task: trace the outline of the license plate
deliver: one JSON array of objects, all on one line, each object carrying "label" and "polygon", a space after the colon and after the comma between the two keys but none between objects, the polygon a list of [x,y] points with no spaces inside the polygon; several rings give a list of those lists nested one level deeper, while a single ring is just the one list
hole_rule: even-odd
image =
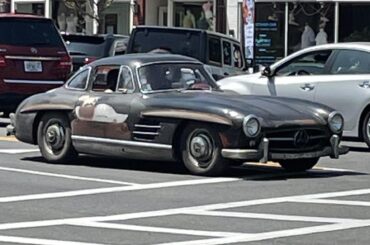
[{"label": "license plate", "polygon": [[42,72],[42,65],[41,61],[24,61],[24,66],[25,72]]}]

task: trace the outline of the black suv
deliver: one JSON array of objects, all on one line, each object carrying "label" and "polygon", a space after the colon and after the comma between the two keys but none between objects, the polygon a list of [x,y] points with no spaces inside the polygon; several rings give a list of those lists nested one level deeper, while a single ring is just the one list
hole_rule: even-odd
[{"label": "black suv", "polygon": [[239,41],[223,34],[219,33],[196,29],[150,26],[138,26],[132,31],[126,52],[127,53],[164,52],[188,56],[199,60],[205,64],[207,68],[216,80],[220,79],[227,76],[241,74],[245,69],[246,65],[242,46]]},{"label": "black suv", "polygon": [[66,44],[68,51],[72,58],[73,66],[73,70],[76,71],[82,66],[100,58],[112,56],[125,54],[126,49],[128,40],[128,36],[121,35],[105,34],[91,35],[62,33],[62,36]]}]

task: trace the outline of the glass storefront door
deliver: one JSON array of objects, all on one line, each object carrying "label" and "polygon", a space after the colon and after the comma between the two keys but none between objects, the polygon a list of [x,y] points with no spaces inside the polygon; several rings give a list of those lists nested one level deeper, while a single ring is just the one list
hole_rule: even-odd
[{"label": "glass storefront door", "polygon": [[339,19],[339,41],[342,42],[370,41],[370,19],[369,15],[370,11],[370,0],[369,3],[360,4],[354,3],[344,3],[340,4]]}]

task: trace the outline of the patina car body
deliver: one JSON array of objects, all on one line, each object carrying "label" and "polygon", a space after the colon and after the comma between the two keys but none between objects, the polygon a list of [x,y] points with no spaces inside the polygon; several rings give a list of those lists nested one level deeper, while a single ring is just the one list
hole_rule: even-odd
[{"label": "patina car body", "polygon": [[81,153],[124,157],[138,159],[163,160],[180,160],[193,174],[212,175],[220,174],[230,163],[241,163],[247,161],[264,161],[275,160],[288,170],[305,170],[313,167],[320,157],[327,156],[336,158],[346,150],[339,146],[343,125],[341,115],[329,108],[321,105],[295,99],[229,94],[220,90],[201,62],[182,56],[162,54],[138,54],[107,58],[92,63],[78,71],[63,87],[30,97],[20,105],[12,120],[17,138],[21,141],[39,145],[42,155],[50,162],[64,161]]}]

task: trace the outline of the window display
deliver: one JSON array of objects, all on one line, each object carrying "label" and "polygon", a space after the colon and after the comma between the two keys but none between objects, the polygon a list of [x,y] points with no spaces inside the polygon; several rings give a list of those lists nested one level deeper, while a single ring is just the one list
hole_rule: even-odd
[{"label": "window display", "polygon": [[271,64],[285,56],[284,55],[284,51],[285,11],[285,3],[256,3],[255,22],[255,65],[267,65]]},{"label": "window display", "polygon": [[339,30],[339,41],[342,42],[370,41],[370,20],[369,22],[370,5],[369,3],[365,4],[357,4],[351,3],[353,4],[342,3],[344,4],[340,4],[340,12],[339,17],[340,21]]},{"label": "window display", "polygon": [[299,50],[307,47],[329,43],[334,41],[334,4],[330,3],[302,3],[297,2],[293,3],[289,3],[288,40],[288,54],[292,53]]},{"label": "window display", "polygon": [[214,28],[213,1],[207,1],[205,2],[188,2],[184,3],[176,2],[174,4],[174,26],[178,27],[191,28],[196,28],[206,30],[213,30]]},{"label": "window display", "polygon": [[10,0],[0,0],[0,13],[9,13],[10,11]]}]

